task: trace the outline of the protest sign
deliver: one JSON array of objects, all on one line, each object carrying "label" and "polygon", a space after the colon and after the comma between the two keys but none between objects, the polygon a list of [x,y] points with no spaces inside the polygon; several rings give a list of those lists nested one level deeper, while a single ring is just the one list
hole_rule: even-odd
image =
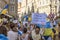
[{"label": "protest sign", "polygon": [[46,20],[47,16],[45,13],[32,13],[32,23],[35,24],[41,24],[45,25],[46,24]]}]

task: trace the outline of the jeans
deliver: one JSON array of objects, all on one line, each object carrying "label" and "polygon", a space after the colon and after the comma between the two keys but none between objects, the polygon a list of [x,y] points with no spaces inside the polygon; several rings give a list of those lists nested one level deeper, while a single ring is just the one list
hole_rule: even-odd
[{"label": "jeans", "polygon": [[44,36],[44,39],[47,40],[48,40],[49,36]]}]

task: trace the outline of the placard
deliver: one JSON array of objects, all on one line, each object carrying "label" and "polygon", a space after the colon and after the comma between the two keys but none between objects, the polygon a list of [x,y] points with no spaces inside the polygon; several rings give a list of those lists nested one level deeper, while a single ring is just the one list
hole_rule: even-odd
[{"label": "placard", "polygon": [[32,23],[35,24],[41,24],[45,25],[47,21],[47,19],[46,21],[47,15],[44,13],[32,13]]}]

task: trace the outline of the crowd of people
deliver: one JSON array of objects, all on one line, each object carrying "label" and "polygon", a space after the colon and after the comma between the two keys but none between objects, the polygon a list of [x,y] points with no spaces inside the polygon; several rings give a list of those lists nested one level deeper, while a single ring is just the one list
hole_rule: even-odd
[{"label": "crowd of people", "polygon": [[48,27],[44,28],[45,27],[41,28],[37,25],[35,24],[30,24],[29,27],[27,22],[26,24],[19,27],[18,28],[19,32],[18,30],[19,36],[19,40],[60,40],[60,21],[58,24],[54,25],[53,24],[52,22],[52,28],[51,25],[47,25],[47,26]]},{"label": "crowd of people", "polygon": [[45,27],[41,28],[37,25],[36,24],[28,23],[23,24],[22,22],[10,21],[8,21],[8,22],[1,19],[0,20],[0,40],[60,40],[60,21],[57,25],[53,25],[53,27],[52,29],[50,25],[46,25],[49,27],[43,28]]},{"label": "crowd of people", "polygon": [[18,40],[18,28],[17,23],[12,22],[7,20],[5,20],[5,17],[4,19],[0,19],[0,40]]}]

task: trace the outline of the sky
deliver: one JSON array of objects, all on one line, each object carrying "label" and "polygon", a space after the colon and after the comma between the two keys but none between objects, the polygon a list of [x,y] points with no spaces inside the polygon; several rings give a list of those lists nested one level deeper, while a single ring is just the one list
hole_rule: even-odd
[{"label": "sky", "polygon": [[18,2],[22,2],[22,0],[18,0]]}]

